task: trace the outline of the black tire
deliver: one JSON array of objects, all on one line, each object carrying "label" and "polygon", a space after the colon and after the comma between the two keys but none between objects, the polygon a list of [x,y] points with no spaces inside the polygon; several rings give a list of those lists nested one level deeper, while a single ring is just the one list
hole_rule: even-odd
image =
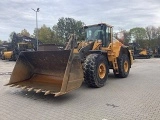
[{"label": "black tire", "polygon": [[150,55],[146,55],[148,56],[147,59],[150,59],[152,57]]},{"label": "black tire", "polygon": [[19,55],[15,54],[14,61],[16,61],[18,59]]},{"label": "black tire", "polygon": [[135,57],[133,55],[133,60],[135,60]]},{"label": "black tire", "polygon": [[[126,78],[128,76],[130,69],[130,62],[128,56],[126,54],[122,54],[118,59],[118,68],[119,74],[116,74],[115,70],[113,70],[115,77],[124,78]],[[127,68],[125,70],[125,66],[124,68],[125,64],[127,64]]]},{"label": "black tire", "polygon": [[5,60],[5,56],[3,54],[1,58],[3,60]]},{"label": "black tire", "polygon": [[[90,87],[94,87],[98,88],[104,86],[105,83],[108,77],[109,69],[107,58],[105,56],[98,54],[90,54],[90,56],[89,54],[84,62],[84,80],[86,84]],[[101,71],[101,72],[99,71],[100,69]]]},{"label": "black tire", "polygon": [[10,57],[9,61],[14,61],[14,55],[12,54],[11,59]]},{"label": "black tire", "polygon": [[17,54],[13,54],[11,57],[10,61],[16,61],[17,60],[19,56]]}]

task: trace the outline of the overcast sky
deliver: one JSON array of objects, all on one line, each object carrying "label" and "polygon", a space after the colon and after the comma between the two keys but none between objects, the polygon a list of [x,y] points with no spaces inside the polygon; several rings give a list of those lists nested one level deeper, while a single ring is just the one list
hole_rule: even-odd
[{"label": "overcast sky", "polygon": [[2,1],[2,0],[0,2],[0,40],[8,40],[10,33],[14,31],[17,32],[21,32],[21,30],[26,29],[32,34],[34,29],[36,26],[36,14],[31,8],[35,9],[40,8],[40,12],[38,12],[38,26],[40,27],[44,24],[49,27],[51,27],[57,23],[59,18],[64,17],[68,17],[73,18],[77,20],[81,20],[83,22],[87,25],[99,23],[104,22],[114,26],[115,31],[121,28],[127,30],[134,27],[145,27],[149,25],[160,26],[160,0],[6,0]]}]

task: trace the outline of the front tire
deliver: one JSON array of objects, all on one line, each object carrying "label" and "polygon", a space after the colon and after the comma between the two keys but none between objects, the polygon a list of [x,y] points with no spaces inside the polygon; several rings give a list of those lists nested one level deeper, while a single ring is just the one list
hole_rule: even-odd
[{"label": "front tire", "polygon": [[105,83],[108,77],[109,69],[107,58],[105,56],[98,54],[91,54],[89,55],[88,55],[84,63],[84,80],[86,84],[90,87],[94,87],[98,88],[104,86]]}]

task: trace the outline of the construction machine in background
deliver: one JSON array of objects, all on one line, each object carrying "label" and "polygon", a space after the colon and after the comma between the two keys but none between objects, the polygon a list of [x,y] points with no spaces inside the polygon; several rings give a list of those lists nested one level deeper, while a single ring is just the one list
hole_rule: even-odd
[{"label": "construction machine in background", "polygon": [[6,47],[2,45],[0,45],[0,57],[3,61],[3,55],[2,57],[4,50],[5,52]]},{"label": "construction machine in background", "polygon": [[127,46],[124,46],[120,41],[116,40],[113,43],[113,26],[104,23],[98,24],[83,27],[85,34],[85,39],[80,42],[76,43],[76,35],[70,35],[69,41],[64,50],[39,51],[27,52],[21,52],[17,60],[8,84],[9,86],[14,87],[25,89],[29,91],[34,91],[37,93],[42,92],[46,95],[49,94],[53,94],[56,96],[60,96],[80,87],[83,81],[90,87],[98,88],[104,86],[106,81],[108,78],[109,70],[112,69],[115,77],[125,78],[128,76],[133,60],[132,55]]},{"label": "construction machine in background", "polygon": [[154,52],[154,57],[156,58],[160,58],[160,46],[156,46]]},{"label": "construction machine in background", "polygon": [[135,43],[129,43],[129,47],[132,52],[133,56],[133,59],[148,59],[152,57],[153,51],[152,50],[148,48],[149,49],[145,48],[141,48],[139,44]]},{"label": "construction machine in background", "polygon": [[[37,49],[37,40],[33,38],[25,36],[18,36],[15,32],[12,37],[12,39],[11,43],[7,48],[4,52],[3,50],[2,57],[3,58],[1,59],[6,60],[6,59],[16,61],[21,51],[36,51]],[[38,43],[41,44],[43,43],[39,41]]]},{"label": "construction machine in background", "polygon": [[148,59],[152,57],[152,51],[149,49],[142,49],[144,48],[134,51],[135,54],[134,55],[135,60],[136,59],[140,58],[144,59]]},{"label": "construction machine in background", "polygon": [[4,51],[2,55],[3,55],[3,60],[11,60],[16,61],[21,51],[27,51],[27,50],[31,51],[34,49],[30,48],[29,47],[29,43],[21,42],[20,42],[16,44],[18,45],[10,49],[8,49],[5,51]]}]

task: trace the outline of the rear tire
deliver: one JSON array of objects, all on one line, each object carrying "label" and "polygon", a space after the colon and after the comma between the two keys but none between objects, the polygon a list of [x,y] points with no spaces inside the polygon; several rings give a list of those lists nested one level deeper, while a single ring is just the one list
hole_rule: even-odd
[{"label": "rear tire", "polygon": [[10,57],[9,61],[14,61],[14,55],[12,54],[11,59]]},{"label": "rear tire", "polygon": [[128,76],[130,69],[130,62],[128,56],[125,54],[124,54],[119,58],[118,59],[118,66],[119,74],[116,74],[115,70],[113,70],[115,77],[124,78],[126,78]]},{"label": "rear tire", "polygon": [[104,86],[105,83],[108,77],[109,70],[108,61],[107,63],[107,58],[105,56],[98,54],[91,54],[89,55],[88,55],[84,63],[84,80],[86,84],[90,87],[94,87],[98,88]]},{"label": "rear tire", "polygon": [[5,56],[3,54],[1,58],[3,60],[5,60]]}]

